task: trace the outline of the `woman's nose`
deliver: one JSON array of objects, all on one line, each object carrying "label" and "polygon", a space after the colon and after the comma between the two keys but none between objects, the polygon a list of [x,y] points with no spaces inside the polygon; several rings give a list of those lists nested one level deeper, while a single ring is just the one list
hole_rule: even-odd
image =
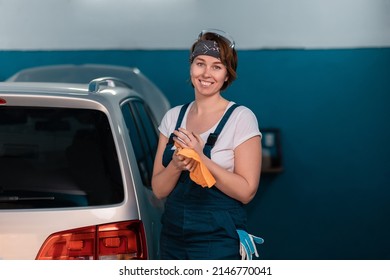
[{"label": "woman's nose", "polygon": [[203,76],[209,77],[210,75],[210,70],[212,70],[208,67],[204,67],[204,70],[202,74],[203,74]]}]

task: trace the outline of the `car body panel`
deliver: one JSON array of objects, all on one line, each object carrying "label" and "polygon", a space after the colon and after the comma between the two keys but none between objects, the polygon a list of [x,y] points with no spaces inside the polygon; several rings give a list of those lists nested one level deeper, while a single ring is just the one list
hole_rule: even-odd
[{"label": "car body panel", "polygon": [[28,211],[22,210],[6,211],[2,210],[0,216],[0,259],[17,260],[22,260],[35,259],[40,248],[44,242],[51,234],[62,231],[99,224],[111,223],[114,216],[117,221],[135,220],[139,218],[136,204],[125,204],[121,206],[87,209],[62,209],[50,210]]},{"label": "car body panel", "polygon": [[[0,104],[0,111],[2,106],[27,106],[35,108],[43,107],[47,108],[54,107],[90,109],[106,113],[112,131],[121,174],[123,180],[124,200],[119,203],[95,206],[59,208],[15,209],[0,209],[0,259],[34,259],[43,243],[52,233],[83,227],[123,221],[142,220],[147,238],[148,256],[152,259],[158,257],[158,248],[161,214],[164,206],[163,201],[156,198],[150,187],[144,185],[138,171],[135,167],[137,160],[134,154],[132,144],[120,107],[128,101],[134,99],[143,99],[143,95],[124,87],[118,87],[102,86],[97,93],[88,92],[88,84],[53,83],[37,82],[1,82],[0,87],[0,99],[4,100],[6,104]],[[152,100],[147,103],[145,99],[146,104],[161,102],[158,100]],[[151,109],[156,118],[160,113]],[[2,141],[0,138],[0,157]],[[0,186],[2,181],[0,169]],[[62,188],[60,181],[58,188]]]}]

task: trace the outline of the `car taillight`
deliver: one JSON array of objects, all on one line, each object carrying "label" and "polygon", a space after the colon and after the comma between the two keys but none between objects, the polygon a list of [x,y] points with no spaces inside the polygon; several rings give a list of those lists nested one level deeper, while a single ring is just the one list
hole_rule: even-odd
[{"label": "car taillight", "polygon": [[1,98],[0,99],[0,105],[5,104],[7,103],[5,99]]},{"label": "car taillight", "polygon": [[81,228],[55,233],[49,236],[42,246],[36,258],[39,260],[87,260],[102,259],[106,260],[133,259],[147,259],[146,239],[143,225],[141,221],[131,221],[100,225]]}]

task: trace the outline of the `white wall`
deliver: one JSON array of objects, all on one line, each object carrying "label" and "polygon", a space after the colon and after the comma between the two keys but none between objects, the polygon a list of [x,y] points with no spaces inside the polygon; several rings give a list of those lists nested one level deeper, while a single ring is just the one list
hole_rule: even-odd
[{"label": "white wall", "polygon": [[211,27],[222,29],[234,36],[238,49],[285,48],[337,48],[386,47],[390,46],[390,0],[0,0],[0,50],[113,49],[188,49],[201,29]]}]

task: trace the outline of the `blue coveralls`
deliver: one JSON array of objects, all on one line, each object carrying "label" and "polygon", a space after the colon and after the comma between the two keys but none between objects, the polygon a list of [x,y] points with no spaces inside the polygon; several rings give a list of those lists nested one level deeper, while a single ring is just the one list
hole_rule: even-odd
[{"label": "blue coveralls", "polygon": [[[188,171],[183,171],[175,187],[167,198],[165,205],[165,210],[162,217],[162,229],[160,241],[160,253],[162,259],[204,259],[208,260],[231,259],[241,259],[239,252],[240,244],[238,235],[235,229],[241,229],[246,230],[246,213],[242,203],[234,199],[229,197],[220,191],[214,186],[210,188],[204,188],[196,184],[190,179]],[[231,113],[238,106],[235,104],[230,107],[221,120],[214,132],[210,134],[204,148],[204,154],[210,158],[211,150]],[[174,145],[172,133],[163,155],[163,165],[167,166],[172,158],[173,153],[172,146]],[[180,126],[183,118],[189,104],[185,104],[181,110],[176,125],[177,130]]]}]

